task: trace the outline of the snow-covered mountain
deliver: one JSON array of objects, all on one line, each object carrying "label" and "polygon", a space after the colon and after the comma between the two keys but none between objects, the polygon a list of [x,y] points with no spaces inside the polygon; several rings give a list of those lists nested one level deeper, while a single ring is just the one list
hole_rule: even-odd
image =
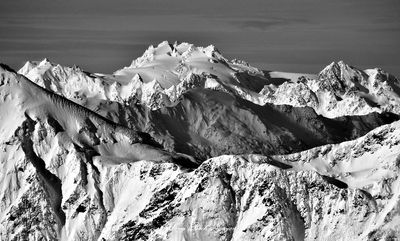
[{"label": "snow-covered mountain", "polygon": [[112,75],[86,73],[77,67],[71,68],[54,64],[45,59],[39,62],[27,62],[18,72],[24,75],[36,83],[57,93],[84,103],[94,98],[99,99],[117,101],[121,103],[127,103],[133,98],[153,109],[157,109],[163,106],[168,106],[179,98],[182,93],[189,89],[200,87],[215,89],[246,95],[251,99],[254,93],[261,90],[268,80],[261,71],[242,61],[228,61],[212,45],[206,48],[196,47],[191,44],[185,43],[171,45],[167,42],[163,42],[156,47],[150,46],[141,57],[133,61],[131,65],[117,71]]},{"label": "snow-covered mountain", "polygon": [[[35,239],[43,236],[48,239],[63,238],[61,228],[69,225],[69,214],[64,210],[69,204],[69,199],[75,201],[75,195],[101,196],[102,192],[97,185],[98,170],[93,164],[95,160],[107,165],[117,165],[146,160],[163,163],[177,163],[184,168],[199,166],[195,159],[187,155],[165,151],[147,134],[117,124],[75,103],[42,88],[14,72],[6,66],[0,66],[0,96],[1,100],[0,109],[0,140],[1,150],[0,157],[2,168],[0,179],[2,189],[0,193],[1,197],[0,213],[2,218],[0,222],[2,239]],[[95,223],[105,217],[102,213],[98,218]],[[37,199],[38,203],[30,204]],[[27,221],[31,225],[25,225]]]},{"label": "snow-covered mountain", "polygon": [[110,75],[88,73],[77,67],[60,66],[47,60],[26,63],[17,73],[5,65],[0,66],[0,240],[326,240],[393,240],[400,236],[399,216],[400,121],[398,115],[398,80],[379,69],[362,71],[341,62],[331,64],[317,75],[261,71],[240,60],[229,61],[213,46],[204,48],[185,43],[165,43],[151,47],[130,65]]},{"label": "snow-covered mountain", "polygon": [[[46,59],[40,62],[27,62],[19,72],[39,85],[90,109],[115,122],[148,133],[168,150],[182,152],[203,159],[225,154],[257,153],[262,154],[282,154],[303,150],[320,145],[353,139],[380,125],[393,121],[397,116],[386,113],[379,115],[374,112],[382,112],[380,108],[371,107],[359,97],[355,97],[347,90],[345,100],[333,103],[329,98],[336,95],[337,88],[325,83],[331,81],[341,83],[343,79],[331,79],[337,75],[329,74],[329,67],[319,75],[321,79],[325,76],[327,80],[320,80],[321,94],[317,95],[297,79],[305,79],[304,75],[280,74],[280,78],[290,77],[285,83],[279,83],[275,80],[279,73],[265,73],[240,60],[229,61],[213,46],[204,48],[185,43],[171,45],[166,41],[155,47],[151,46],[141,57],[133,61],[130,66],[117,71],[112,75],[86,73],[77,67],[64,67],[50,62]],[[334,108],[326,112],[327,116],[335,110],[342,112],[334,121],[319,115],[322,109]],[[352,73],[343,75],[349,79]],[[365,111],[361,111],[360,105],[365,107]],[[325,105],[321,107],[318,103]]]},{"label": "snow-covered mountain", "polygon": [[40,62],[28,62],[18,71],[36,83],[42,86],[88,107],[92,109],[98,108],[99,100],[110,100],[125,104],[134,102],[144,104],[154,110],[166,106],[174,105],[181,95],[191,88],[203,88],[217,90],[229,93],[259,105],[270,103],[278,105],[286,104],[296,107],[311,107],[319,114],[329,118],[353,115],[364,115],[374,112],[385,112],[400,113],[400,82],[393,76],[378,68],[362,70],[350,66],[341,61],[332,63],[326,67],[317,75],[262,71],[241,60],[227,60],[214,46],[198,47],[188,43],[172,44],[164,41],[155,47],[150,46],[142,56],[133,61],[131,65],[117,71],[112,75],[86,73],[77,67],[70,68],[51,63],[46,59]]},{"label": "snow-covered mountain", "polygon": [[317,78],[311,78],[303,76],[294,81],[287,81],[278,86],[273,84],[267,85],[261,92],[266,98],[267,102],[278,104],[286,104],[294,106],[309,106],[315,109],[317,113],[325,116],[331,118],[348,115],[363,115],[368,113],[386,111],[400,114],[400,82],[393,76],[378,68],[372,69],[368,69],[363,71],[339,61],[330,64],[320,72]]}]

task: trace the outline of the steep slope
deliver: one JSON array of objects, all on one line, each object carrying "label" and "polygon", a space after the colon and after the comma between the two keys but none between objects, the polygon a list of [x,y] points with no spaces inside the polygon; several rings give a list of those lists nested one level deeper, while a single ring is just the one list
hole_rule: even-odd
[{"label": "steep slope", "polygon": [[[253,155],[237,156],[222,156],[208,160],[193,172],[182,173],[169,164],[158,164],[136,163],[134,168],[119,166],[112,170],[100,165],[99,170],[103,173],[102,180],[107,180],[106,188],[121,191],[120,196],[112,196],[118,200],[118,204],[105,227],[101,236],[108,240],[181,240],[326,240],[385,240],[399,236],[399,185],[400,121],[379,128],[356,140],[335,145],[329,145],[290,155],[269,157]],[[136,193],[138,205],[126,201],[123,192]]]},{"label": "steep slope", "polygon": [[[204,163],[194,172],[176,175],[171,173],[172,167],[155,165],[148,167],[144,162],[129,179],[121,183],[120,179],[131,171],[120,166],[112,174],[104,175],[102,179],[112,178],[114,185],[132,187],[134,183],[143,185],[137,193],[145,192],[145,198],[139,197],[140,206],[124,202],[121,193],[118,209],[113,212],[111,220],[119,221],[106,224],[101,236],[108,240],[276,240],[389,240],[399,236],[399,180],[398,173],[399,139],[394,134],[385,144],[376,148],[380,170],[366,169],[373,176],[360,177],[360,181],[369,180],[363,184],[354,185],[344,179],[340,180],[323,172],[319,173],[296,161],[294,157],[307,158],[315,166],[323,164],[323,159],[311,158],[305,153],[294,154],[292,161],[285,164],[276,160],[284,161],[286,156],[270,158],[261,156],[223,156],[211,159]],[[362,148],[370,146],[369,137],[345,144],[334,145],[331,152],[325,154],[334,156],[336,148],[354,148],[355,144]],[[362,162],[375,151],[368,151],[361,156],[354,158],[351,162]],[[134,193],[134,189],[122,188],[127,192]],[[109,184],[107,188],[122,190]],[[338,172],[344,176],[347,172],[342,169]],[[339,163],[347,161],[339,158]],[[386,125],[383,129],[393,128]]]},{"label": "steep slope", "polygon": [[[372,209],[357,220],[357,221],[366,225],[358,230],[358,239],[363,240],[367,239],[374,240],[386,240],[400,236],[400,228],[399,224],[400,216],[400,201],[399,197],[400,193],[400,181],[399,177],[400,159],[400,121],[377,128],[359,139],[335,145],[329,145],[286,156],[274,156],[273,160],[292,166],[294,170],[310,170],[315,171],[322,175],[326,181],[343,188],[358,189],[362,191]],[[333,231],[332,239],[336,238],[342,238],[344,235],[356,237],[356,230],[346,230],[347,225],[354,225],[354,220],[348,218],[348,221],[340,221],[343,226],[343,233]],[[343,211],[350,217],[361,212],[356,203],[349,205],[342,204]],[[334,230],[336,228],[330,227],[325,227],[330,230]],[[329,214],[327,209],[322,210]],[[315,235],[319,232],[315,229]]]},{"label": "steep slope", "polygon": [[49,123],[57,129],[57,132],[65,133],[75,144],[82,148],[90,149],[100,156],[112,156],[123,159],[135,160],[150,159],[169,159],[172,155],[157,148],[151,145],[157,145],[148,134],[131,129],[115,123],[91,111],[64,98],[46,90],[28,80],[22,76],[17,74],[4,65],[0,70],[2,75],[1,90],[1,95],[3,99],[1,106],[3,115],[1,120],[2,126],[1,131],[5,138],[9,138],[13,133],[17,126],[27,120],[38,123],[44,121]]},{"label": "steep slope", "polygon": [[18,72],[37,84],[44,88],[91,109],[95,108],[99,103],[99,101],[112,99],[113,94],[112,91],[112,82],[108,82],[104,77],[85,72],[78,67],[66,67],[52,63],[48,59],[44,59],[39,62],[32,62],[28,61]]},{"label": "steep slope", "polygon": [[[1,171],[0,180],[0,217],[0,229],[1,239],[12,240],[44,239],[49,240],[65,239],[71,231],[71,236],[79,237],[79,233],[74,232],[75,218],[82,209],[91,208],[81,217],[89,236],[93,238],[98,235],[106,220],[103,193],[98,186],[99,170],[93,165],[94,160],[105,165],[118,165],[122,163],[131,163],[143,160],[177,163],[184,167],[193,167],[199,165],[194,159],[185,155],[167,152],[159,148],[149,135],[116,124],[62,97],[43,89],[4,65],[0,65],[0,146],[0,167]],[[89,199],[91,203],[84,203]]]}]

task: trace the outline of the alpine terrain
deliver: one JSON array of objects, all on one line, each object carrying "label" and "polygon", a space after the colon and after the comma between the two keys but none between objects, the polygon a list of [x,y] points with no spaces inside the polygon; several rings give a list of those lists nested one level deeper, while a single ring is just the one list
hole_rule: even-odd
[{"label": "alpine terrain", "polygon": [[331,63],[316,74],[290,73],[260,70],[241,60],[227,60],[214,46],[198,47],[191,44],[162,42],[157,46],[151,46],[129,65],[110,74],[88,73],[77,66],[71,67],[62,66],[47,59],[27,62],[18,72],[2,63],[0,68],[0,240],[205,240],[396,240],[400,234],[400,81],[380,68],[362,70],[340,61]]}]

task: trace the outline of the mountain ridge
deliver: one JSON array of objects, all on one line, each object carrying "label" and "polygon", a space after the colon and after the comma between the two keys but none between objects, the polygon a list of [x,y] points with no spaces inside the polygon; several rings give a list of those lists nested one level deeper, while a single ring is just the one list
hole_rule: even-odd
[{"label": "mountain ridge", "polygon": [[[228,61],[213,45],[205,48],[186,43],[177,43],[173,45],[167,42],[162,42],[156,47],[152,46],[148,48],[142,56],[133,61],[131,65],[116,71],[111,75],[87,73],[78,68],[74,76],[56,76],[62,67],[57,65],[52,68],[47,68],[46,74],[30,69],[32,64],[27,62],[26,66],[20,69],[19,73],[26,75],[34,81],[80,103],[87,101],[92,97],[109,100],[116,100],[122,103],[131,99],[155,109],[170,105],[184,92],[191,88],[199,87],[219,90],[232,93],[240,97],[260,105],[267,103],[292,105],[297,107],[310,106],[319,114],[331,118],[347,115],[363,115],[373,112],[391,112],[400,114],[400,82],[393,76],[378,68],[373,69],[361,70],[346,64],[342,61],[334,62],[324,68],[318,75],[271,72],[262,71],[243,61],[237,60]],[[87,83],[93,89],[80,93],[81,86],[80,80]],[[67,81],[77,83],[75,89],[71,84],[59,85]],[[73,68],[66,68],[66,72],[74,74]],[[275,75],[280,76],[279,82],[273,77]],[[54,65],[43,60],[46,64]]]}]

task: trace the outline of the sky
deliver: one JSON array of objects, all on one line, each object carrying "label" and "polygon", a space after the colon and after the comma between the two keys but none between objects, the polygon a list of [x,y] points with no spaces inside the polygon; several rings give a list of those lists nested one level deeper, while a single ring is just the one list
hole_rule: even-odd
[{"label": "sky", "polygon": [[229,59],[236,58],[244,60],[264,70],[275,70],[293,72],[316,73],[333,61],[342,60],[349,64],[364,69],[378,66],[400,78],[400,0],[394,0],[233,0],[113,0],[0,0],[0,61],[18,70],[27,60],[40,60],[46,57],[56,63],[69,66],[78,65],[88,72],[111,73],[130,64],[132,60],[142,55],[149,45],[156,45],[165,40],[172,42],[189,42],[199,46],[215,45],[224,56]]}]

